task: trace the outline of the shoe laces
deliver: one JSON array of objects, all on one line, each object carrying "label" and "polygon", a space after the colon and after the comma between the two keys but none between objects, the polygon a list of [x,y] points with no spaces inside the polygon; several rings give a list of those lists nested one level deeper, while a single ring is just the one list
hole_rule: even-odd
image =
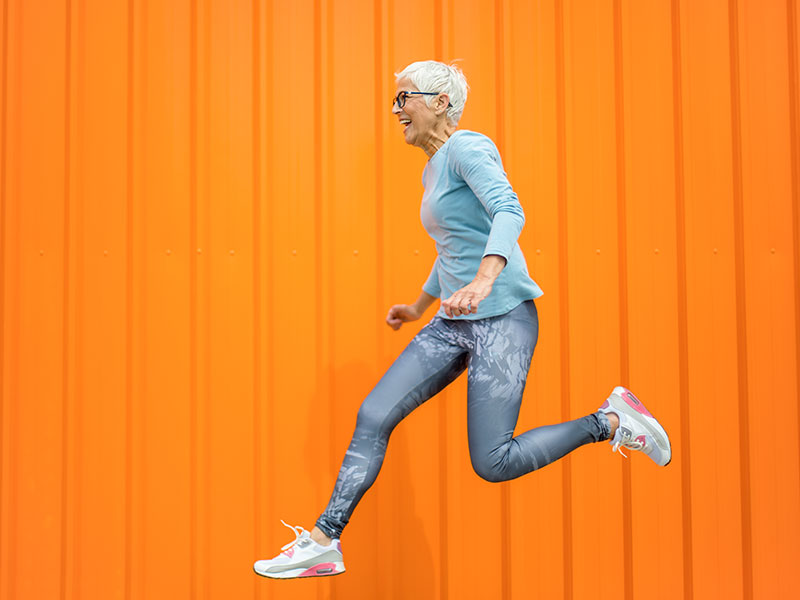
[{"label": "shoe laces", "polygon": [[292,541],[283,546],[280,550],[285,551],[297,543],[300,539],[303,533],[309,533],[303,527],[299,526],[291,526],[281,519],[281,522],[287,527],[293,530],[296,536],[295,540]]},{"label": "shoe laces", "polygon": [[634,439],[632,439],[631,434],[619,430],[619,440],[612,445],[612,452],[618,451],[623,457],[628,458],[628,456],[622,451],[621,446],[633,450],[641,450],[644,448],[644,444]]}]

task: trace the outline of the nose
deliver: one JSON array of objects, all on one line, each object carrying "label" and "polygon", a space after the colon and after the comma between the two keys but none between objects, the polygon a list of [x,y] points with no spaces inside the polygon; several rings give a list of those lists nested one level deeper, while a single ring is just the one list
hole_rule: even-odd
[{"label": "nose", "polygon": [[399,113],[403,110],[399,108],[397,103],[395,99],[392,104],[392,114],[401,114]]}]

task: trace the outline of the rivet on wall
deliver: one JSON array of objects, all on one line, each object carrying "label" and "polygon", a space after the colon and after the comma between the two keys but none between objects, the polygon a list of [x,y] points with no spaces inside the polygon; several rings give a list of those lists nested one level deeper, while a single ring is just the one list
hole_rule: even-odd
[{"label": "rivet on wall", "polygon": [[292,250],[292,255],[296,256],[297,254],[297,250],[295,249]]},{"label": "rivet on wall", "polygon": [[167,249],[166,252],[167,255],[171,255],[171,250],[169,249]]},{"label": "rivet on wall", "polygon": [[235,251],[233,250],[231,250],[229,251],[230,255],[234,255],[235,253]]},{"label": "rivet on wall", "polygon": [[202,249],[201,248],[197,248],[197,253],[200,254],[202,253]]},{"label": "rivet on wall", "polygon": [[356,257],[359,253],[359,251],[358,250],[354,250],[353,253]]},{"label": "rivet on wall", "polygon": [[417,249],[415,249],[414,252],[415,255],[419,255],[419,250]]},{"label": "rivet on wall", "polygon": [[596,254],[600,254],[600,249],[596,249]]},{"label": "rivet on wall", "polygon": [[659,254],[659,249],[657,248],[654,249],[655,254]]}]

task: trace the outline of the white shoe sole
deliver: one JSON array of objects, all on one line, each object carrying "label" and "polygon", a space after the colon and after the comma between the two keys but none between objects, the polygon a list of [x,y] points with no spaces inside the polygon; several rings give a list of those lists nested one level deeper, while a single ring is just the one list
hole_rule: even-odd
[{"label": "white shoe sole", "polygon": [[345,571],[344,562],[334,562],[323,563],[310,567],[304,567],[273,573],[257,571],[254,566],[254,572],[261,576],[276,579],[290,579],[312,577],[317,577],[332,576],[344,573]]}]

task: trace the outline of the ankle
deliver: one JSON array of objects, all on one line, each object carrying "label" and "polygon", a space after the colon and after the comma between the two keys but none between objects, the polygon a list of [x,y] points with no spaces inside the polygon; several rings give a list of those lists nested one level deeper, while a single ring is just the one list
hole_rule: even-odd
[{"label": "ankle", "polygon": [[609,439],[613,439],[618,428],[620,423],[619,418],[617,414],[612,412],[607,412],[609,413],[605,413],[609,421],[610,426],[610,430]]},{"label": "ankle", "polygon": [[322,532],[318,527],[314,526],[311,532],[310,536],[312,540],[323,546],[331,545],[332,539]]}]

